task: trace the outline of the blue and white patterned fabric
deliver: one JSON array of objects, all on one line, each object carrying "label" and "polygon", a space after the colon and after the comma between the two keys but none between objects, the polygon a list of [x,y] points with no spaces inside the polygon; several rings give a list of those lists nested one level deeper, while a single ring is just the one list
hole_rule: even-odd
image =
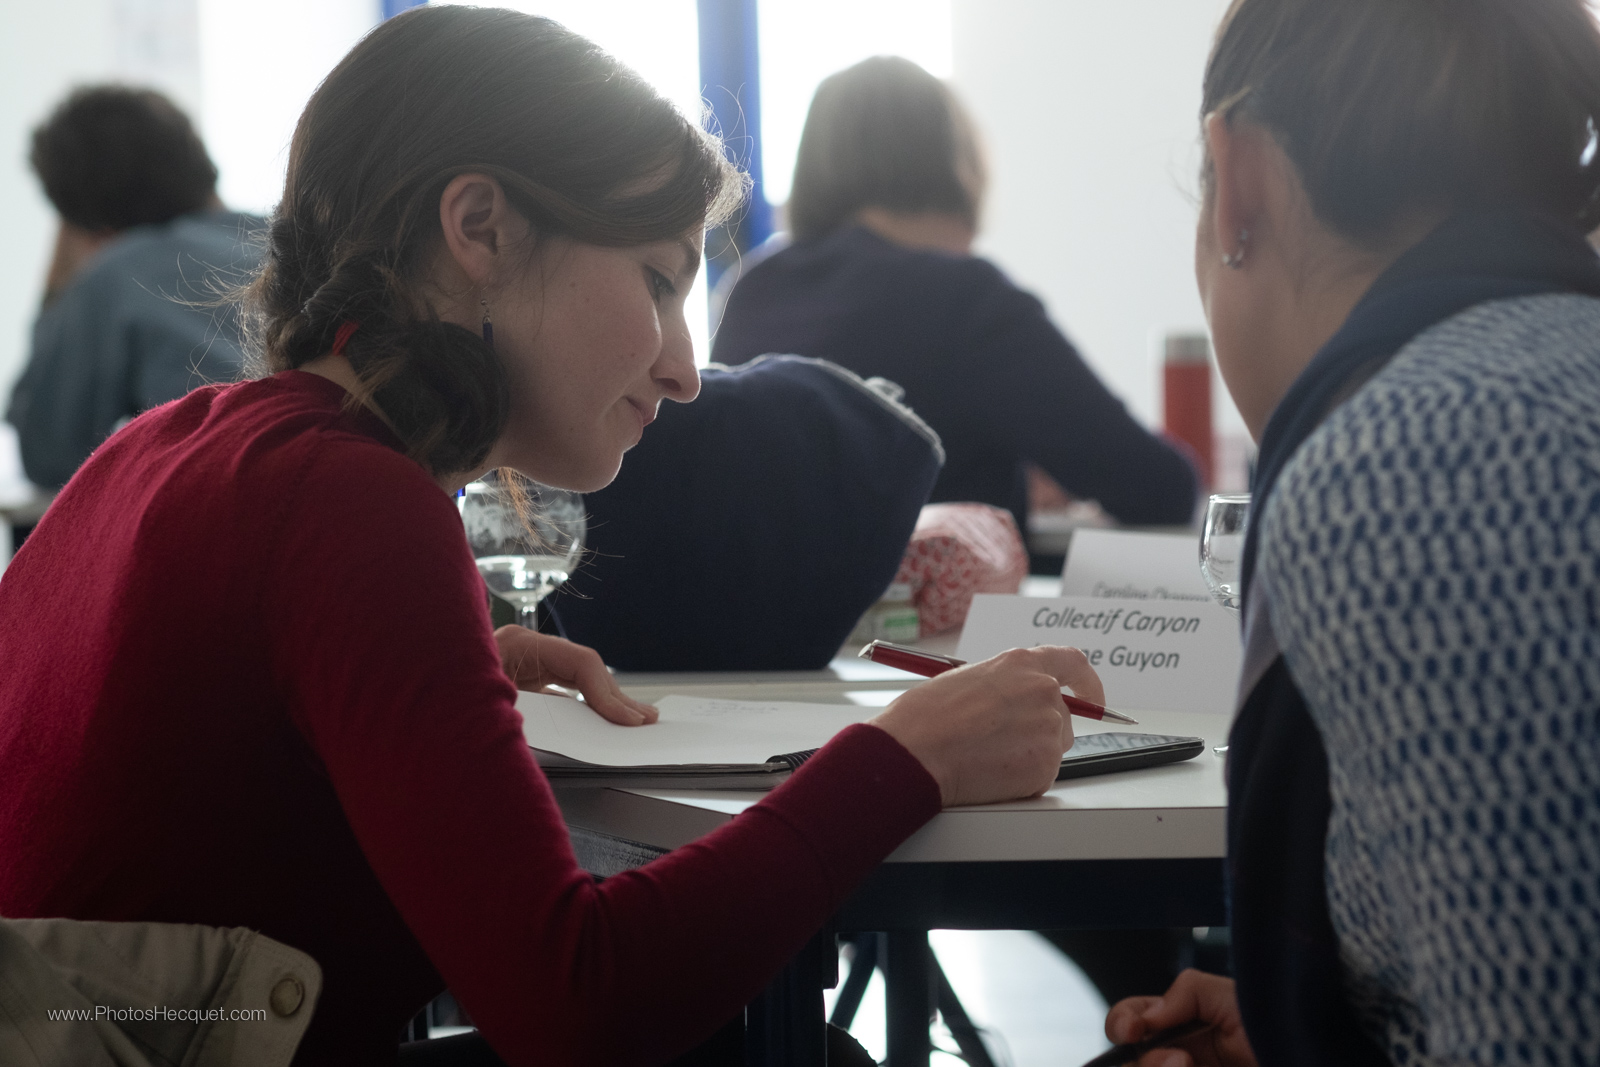
[{"label": "blue and white patterned fabric", "polygon": [[1479,305],[1422,333],[1314,432],[1287,465],[1263,516],[1260,567],[1271,592],[1273,629],[1327,751],[1332,807],[1326,849],[1327,896],[1351,995],[1365,1026],[1397,1064],[1600,1064],[1600,299],[1551,294]]}]

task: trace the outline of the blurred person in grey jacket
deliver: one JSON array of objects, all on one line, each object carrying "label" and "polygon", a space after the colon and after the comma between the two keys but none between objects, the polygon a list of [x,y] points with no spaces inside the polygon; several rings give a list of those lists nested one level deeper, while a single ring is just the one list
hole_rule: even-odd
[{"label": "blurred person in grey jacket", "polygon": [[25,473],[37,485],[53,489],[63,485],[88,455],[122,423],[201,384],[236,377],[243,358],[237,317],[218,297],[256,270],[260,252],[251,239],[265,220],[224,210],[216,192],[217,170],[187,116],[163,95],[148,89],[96,85],[75,90],[32,135],[30,162],[59,217],[59,228],[27,364],[13,390],[6,418],[18,430]]}]

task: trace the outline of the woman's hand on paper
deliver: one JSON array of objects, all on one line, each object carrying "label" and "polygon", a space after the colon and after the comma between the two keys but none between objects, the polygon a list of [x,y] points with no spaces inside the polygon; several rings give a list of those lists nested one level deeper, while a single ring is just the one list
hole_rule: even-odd
[{"label": "woman's hand on paper", "polygon": [[1103,704],[1103,686],[1082,652],[1072,648],[1040,647],[1010,650],[988,660],[946,672],[900,695],[873,723],[890,734],[916,756],[940,786],[944,805],[975,804],[1041,795],[1055,780],[1061,758],[1074,742],[1070,716],[1061,699],[1061,686],[1069,687],[1079,697]]},{"label": "woman's hand on paper", "polygon": [[553,636],[539,634],[519,626],[509,625],[496,630],[495,635],[505,673],[520,690],[540,691],[554,685],[577,690],[594,711],[611,722],[631,726],[653,723],[658,719],[657,708],[632,699],[623,693],[598,653],[591,649]]},{"label": "woman's hand on paper", "polygon": [[1105,1026],[1106,1037],[1117,1044],[1130,1044],[1147,1038],[1162,1030],[1195,1020],[1210,1024],[1209,1028],[1168,1047],[1150,1051],[1137,1061],[1138,1067],[1256,1067],[1256,1060],[1245,1033],[1236,1000],[1233,980],[1192,970],[1185,970],[1162,997],[1133,997],[1122,1000],[1109,1010]]}]

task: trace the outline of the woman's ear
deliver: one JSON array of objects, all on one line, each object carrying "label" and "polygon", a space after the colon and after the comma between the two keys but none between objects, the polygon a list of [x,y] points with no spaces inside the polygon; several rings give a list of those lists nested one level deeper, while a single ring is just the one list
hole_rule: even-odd
[{"label": "woman's ear", "polygon": [[1243,266],[1248,260],[1252,247],[1267,237],[1268,183],[1264,168],[1270,165],[1264,142],[1268,139],[1264,132],[1252,125],[1230,123],[1224,115],[1214,112],[1204,120],[1204,135],[1212,173],[1208,236],[1214,247],[1229,265]]},{"label": "woman's ear", "polygon": [[528,223],[509,203],[499,182],[483,173],[464,173],[453,178],[441,194],[439,207],[441,227],[447,254],[473,287],[484,287],[506,272],[509,255],[528,234]]}]

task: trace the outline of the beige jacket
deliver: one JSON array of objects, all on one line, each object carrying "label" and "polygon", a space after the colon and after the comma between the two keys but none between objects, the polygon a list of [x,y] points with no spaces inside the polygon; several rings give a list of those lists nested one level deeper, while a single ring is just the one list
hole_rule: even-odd
[{"label": "beige jacket", "polygon": [[172,924],[0,919],[0,1063],[10,1067],[287,1067],[312,1016],[321,987],[321,970],[310,956],[247,929]]}]

